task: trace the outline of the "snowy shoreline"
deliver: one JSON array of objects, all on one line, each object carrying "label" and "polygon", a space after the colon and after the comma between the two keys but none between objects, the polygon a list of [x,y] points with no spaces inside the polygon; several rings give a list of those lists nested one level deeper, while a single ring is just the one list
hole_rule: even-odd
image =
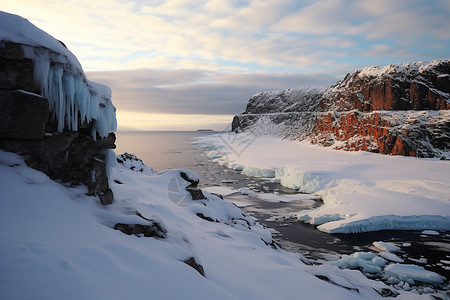
[{"label": "snowy shoreline", "polygon": [[197,138],[192,142],[206,151],[206,156],[226,167],[241,171],[246,175],[271,178],[284,186],[320,196],[325,204],[317,209],[297,212],[298,219],[318,226],[319,230],[330,233],[352,233],[383,230],[450,230],[450,162],[436,159],[423,159],[399,156],[388,156],[365,152],[353,152],[337,151],[303,142],[290,141],[267,137],[256,137],[249,134],[222,133],[205,137]]}]

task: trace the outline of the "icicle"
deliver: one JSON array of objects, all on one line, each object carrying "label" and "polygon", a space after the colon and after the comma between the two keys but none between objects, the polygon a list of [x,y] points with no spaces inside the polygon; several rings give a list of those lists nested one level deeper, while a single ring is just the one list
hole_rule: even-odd
[{"label": "icicle", "polygon": [[92,82],[88,81],[81,69],[74,68],[71,62],[67,61],[67,57],[51,53],[44,48],[38,48],[24,45],[23,47],[25,56],[33,61],[35,82],[39,84],[42,96],[48,99],[49,103],[49,109],[54,120],[57,120],[57,131],[61,132],[65,129],[73,131],[78,131],[78,122],[84,122],[93,123],[92,136],[95,140],[98,133],[99,137],[106,137],[111,131],[115,131],[117,127],[117,122],[115,112],[115,108],[110,101],[111,91],[108,87]]}]

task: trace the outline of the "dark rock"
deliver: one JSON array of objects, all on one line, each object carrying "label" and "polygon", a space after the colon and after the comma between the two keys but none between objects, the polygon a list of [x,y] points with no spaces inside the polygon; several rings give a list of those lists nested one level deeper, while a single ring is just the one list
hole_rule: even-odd
[{"label": "dark rock", "polygon": [[111,189],[107,189],[104,193],[99,195],[101,205],[109,205],[113,203],[113,193]]},{"label": "dark rock", "polygon": [[193,187],[193,188],[197,187],[197,186],[199,182],[199,180],[194,180],[190,178],[189,177],[185,172],[180,172],[180,176],[186,181],[190,183],[191,184],[187,187]]},{"label": "dark rock", "polygon": [[21,44],[13,43],[14,42],[0,41],[0,89],[15,90],[24,90],[37,93],[40,93],[39,87],[35,84],[33,68],[33,64],[31,60],[24,57],[23,49]]},{"label": "dark rock", "polygon": [[210,222],[218,222],[218,221],[213,219],[210,217],[206,216],[202,213],[197,213],[196,215],[202,219],[203,219]]},{"label": "dark rock", "polygon": [[74,185],[85,184],[88,188],[88,195],[101,196],[100,201],[104,204],[110,203],[113,199],[112,192],[109,188],[104,151],[93,139],[92,137],[74,132],[66,132],[68,133],[54,134],[39,140],[30,140],[0,139],[0,148],[4,149],[8,151],[22,154],[26,156],[26,163],[31,167],[45,173],[52,179],[70,183]]},{"label": "dark rock", "polygon": [[147,225],[137,224],[127,224],[119,223],[115,224],[114,229],[122,232],[128,235],[138,235],[142,234],[146,237],[150,237],[165,238],[167,231],[163,228],[162,228],[160,224],[155,221],[152,221],[152,223]]},{"label": "dark rock", "polygon": [[48,100],[39,96],[19,91],[10,91],[0,90],[0,138],[31,139],[42,139],[45,134],[45,126],[49,113],[49,105]]},{"label": "dark rock", "polygon": [[[0,148],[24,155],[27,165],[47,174],[50,178],[74,185],[85,184],[88,188],[88,195],[99,196],[101,204],[110,204],[113,200],[113,193],[109,187],[106,169],[105,154],[105,149],[115,149],[115,136],[113,132],[103,139],[99,138],[95,141],[91,136],[93,122],[88,122],[79,116],[79,132],[71,132],[55,133],[57,128],[55,117],[49,114],[49,101],[34,94],[41,93],[39,83],[35,81],[33,61],[25,57],[24,52],[56,59],[50,63],[68,62],[62,64],[63,68],[73,68],[64,56],[44,47],[27,45],[4,41],[0,41]],[[47,136],[45,132],[53,134]]]},{"label": "dark rock", "polygon": [[190,193],[192,200],[200,200],[207,199],[204,195],[201,189],[191,187],[187,187],[186,190]]},{"label": "dark rock", "polygon": [[110,132],[107,137],[103,138],[104,139],[99,139],[96,141],[96,145],[98,148],[105,149],[115,149],[116,147],[115,143],[116,139],[115,133],[114,132]]},{"label": "dark rock", "polygon": [[193,268],[204,277],[205,277],[205,275],[204,268],[196,262],[195,258],[193,257],[190,258],[184,261],[183,262]]}]

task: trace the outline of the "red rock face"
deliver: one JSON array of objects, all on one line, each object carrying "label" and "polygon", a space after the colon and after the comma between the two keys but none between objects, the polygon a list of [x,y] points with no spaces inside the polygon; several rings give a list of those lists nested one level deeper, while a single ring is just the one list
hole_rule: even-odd
[{"label": "red rock face", "polygon": [[361,111],[386,110],[433,110],[450,109],[450,105],[448,102],[448,94],[450,91],[450,62],[444,62],[429,68],[416,67],[406,71],[402,70],[398,71],[394,66],[383,73],[376,76],[364,73],[364,70],[359,70],[339,82],[326,93],[322,99],[320,106],[323,111],[348,111],[354,109]]},{"label": "red rock face", "polygon": [[[233,123],[233,131],[245,131],[246,127],[275,125],[283,129],[276,135],[291,139],[309,139],[314,143],[350,151],[368,151],[386,154],[426,157],[439,157],[449,160],[448,153],[450,149],[450,61],[435,61],[429,64],[415,63],[360,69],[321,93],[316,91],[313,98],[307,91],[301,92],[290,91],[276,94],[277,98],[270,93],[257,95],[251,99],[245,113],[234,118]],[[259,132],[270,132],[271,128],[258,128]],[[292,101],[286,101],[287,94]],[[283,109],[273,109],[279,106]],[[257,121],[264,118],[264,122]],[[307,112],[311,114],[301,115]]]},{"label": "red rock face", "polygon": [[367,151],[385,154],[412,156],[430,157],[434,155],[422,146],[421,140],[426,140],[433,144],[434,147],[442,149],[448,148],[449,139],[448,132],[450,128],[450,123],[445,115],[442,117],[434,117],[428,114],[414,113],[410,115],[407,113],[399,117],[392,117],[396,114],[392,112],[373,112],[369,113],[354,111],[341,113],[323,113],[318,117],[311,141],[314,144],[321,144],[325,146],[332,146],[336,149],[340,149],[350,151]]},{"label": "red rock face", "polygon": [[[450,89],[450,62],[446,61],[429,68],[423,68],[419,65],[413,65],[413,69],[405,70],[392,66],[387,71],[376,76],[365,70],[360,70],[350,75],[327,91],[321,101],[320,107],[323,112],[331,111],[318,117],[316,126],[312,133],[312,142],[321,144],[325,146],[335,145],[334,148],[352,151],[371,151],[385,154],[415,156],[419,154],[413,145],[409,136],[413,132],[419,139],[423,138],[426,142],[428,135],[432,138],[434,134],[431,129],[425,130],[427,123],[399,132],[392,127],[405,127],[405,124],[391,124],[384,114],[380,114],[375,111],[415,111],[446,110],[450,109],[449,95]],[[422,136],[417,136],[416,130],[420,131]],[[446,131],[450,130],[447,126]],[[378,72],[378,69],[372,69]]]}]

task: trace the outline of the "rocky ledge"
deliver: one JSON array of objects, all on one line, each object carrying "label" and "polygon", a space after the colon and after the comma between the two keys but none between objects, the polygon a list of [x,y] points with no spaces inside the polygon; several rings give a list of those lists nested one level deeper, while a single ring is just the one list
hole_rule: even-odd
[{"label": "rocky ledge", "polygon": [[110,100],[110,91],[107,87],[88,81],[77,59],[63,44],[36,27],[21,17],[1,12],[0,17],[6,26],[0,35],[0,149],[25,155],[28,165],[47,174],[50,178],[74,185],[85,184],[88,188],[88,195],[98,196],[102,204],[110,204],[113,200],[113,193],[109,187],[107,162],[110,153],[108,149],[115,149],[115,135],[112,131],[116,128],[115,109]]},{"label": "rocky ledge", "polygon": [[427,63],[420,62],[407,64],[365,68],[356,71],[330,87],[319,89],[293,89],[271,92],[263,92],[253,96],[248,102],[246,109],[243,113],[234,117],[231,129],[236,132],[251,132],[256,135],[269,135],[296,140],[309,140],[313,143],[350,151],[368,151],[386,154],[425,157],[439,157],[443,159],[450,159],[450,60],[440,60]]}]

